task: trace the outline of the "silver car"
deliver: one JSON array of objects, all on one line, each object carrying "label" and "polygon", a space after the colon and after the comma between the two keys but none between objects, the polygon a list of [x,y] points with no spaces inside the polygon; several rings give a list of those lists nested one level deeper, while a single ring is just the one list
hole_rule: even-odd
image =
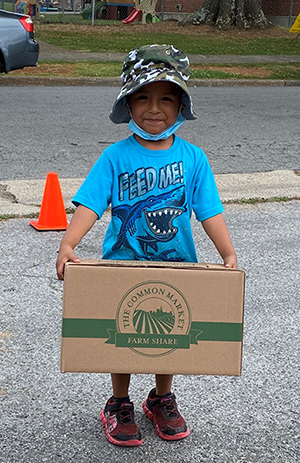
[{"label": "silver car", "polygon": [[10,71],[17,69],[21,69],[27,66],[36,66],[37,64],[39,52],[39,46],[34,37],[34,29],[32,20],[30,16],[0,10],[0,72],[8,73]]}]

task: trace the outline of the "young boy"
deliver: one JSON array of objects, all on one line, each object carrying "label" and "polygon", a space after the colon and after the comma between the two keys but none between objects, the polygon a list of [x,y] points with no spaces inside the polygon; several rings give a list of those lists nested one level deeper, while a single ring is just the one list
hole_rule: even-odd
[{"label": "young boy", "polygon": [[[73,250],[111,203],[111,220],[103,244],[103,259],[178,261],[196,262],[197,258],[191,232],[190,217],[193,210],[223,259],[225,267],[237,269],[237,259],[222,215],[223,209],[208,161],[202,150],[174,135],[177,128],[186,120],[197,119],[186,83],[189,77],[189,61],[185,54],[172,46],[162,45],[149,45],[130,52],[124,62],[121,76],[123,86],[113,106],[110,118],[116,124],[129,122],[128,128],[134,133],[128,138],[116,143],[105,150],[72,201],[78,207],[62,240],[57,261],[58,278],[63,279],[65,262],[80,262]],[[134,419],[134,409],[128,395],[130,374],[111,374],[113,395],[108,401],[100,417],[105,427],[107,439],[114,444],[124,446],[136,446],[142,444],[142,437]],[[172,375],[156,375],[156,388],[151,390],[143,405],[143,410],[153,422],[160,438],[167,440],[179,440],[188,436],[189,430],[177,407],[175,396],[171,391]]]}]

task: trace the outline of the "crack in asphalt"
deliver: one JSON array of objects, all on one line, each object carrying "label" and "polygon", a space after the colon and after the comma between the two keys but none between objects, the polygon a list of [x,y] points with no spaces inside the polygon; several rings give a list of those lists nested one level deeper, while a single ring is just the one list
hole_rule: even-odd
[{"label": "crack in asphalt", "polygon": [[0,198],[2,198],[6,200],[8,200],[12,203],[18,203],[18,201],[15,195],[7,191],[7,185],[0,184]]}]

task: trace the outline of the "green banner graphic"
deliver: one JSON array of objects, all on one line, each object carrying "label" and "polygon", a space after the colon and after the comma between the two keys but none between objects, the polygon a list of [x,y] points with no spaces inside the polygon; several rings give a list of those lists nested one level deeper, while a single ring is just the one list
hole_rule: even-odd
[{"label": "green banner graphic", "polygon": [[116,324],[116,320],[106,319],[92,319],[70,318],[64,318],[62,326],[62,336],[65,337],[90,338],[110,338],[110,332],[114,333],[117,331]]},{"label": "green banner graphic", "polygon": [[197,344],[197,341],[217,341],[238,342],[242,342],[243,327],[242,323],[213,322],[195,322],[197,321],[191,323],[190,335],[192,344]]},{"label": "green banner graphic", "polygon": [[216,341],[241,342],[243,328],[242,323],[210,322],[192,322],[188,335],[156,334],[123,333],[117,332],[116,320],[108,319],[94,319],[64,318],[62,326],[62,336],[65,338],[101,338],[106,339],[105,343],[113,344],[117,347],[166,348],[185,349],[189,349],[190,344],[196,344],[200,341]]}]

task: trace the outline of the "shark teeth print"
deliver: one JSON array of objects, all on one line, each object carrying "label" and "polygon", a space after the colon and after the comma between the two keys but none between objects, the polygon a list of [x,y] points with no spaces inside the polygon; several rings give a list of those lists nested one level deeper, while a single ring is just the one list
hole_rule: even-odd
[{"label": "shark teeth print", "polygon": [[153,234],[158,235],[164,236],[177,233],[178,229],[172,223],[175,218],[180,216],[183,212],[179,209],[173,208],[163,208],[163,209],[152,211],[147,211],[145,214],[148,226]]}]

